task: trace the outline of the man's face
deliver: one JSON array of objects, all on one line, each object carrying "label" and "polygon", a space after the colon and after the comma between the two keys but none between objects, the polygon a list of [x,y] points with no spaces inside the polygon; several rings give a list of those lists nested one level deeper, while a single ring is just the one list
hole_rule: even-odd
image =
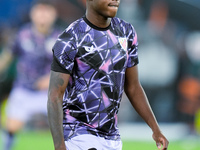
[{"label": "man's face", "polygon": [[56,10],[53,6],[44,4],[40,4],[36,5],[32,8],[31,13],[31,18],[33,22],[36,26],[38,26],[42,27],[47,28],[51,27],[55,20],[57,15]]},{"label": "man's face", "polygon": [[111,17],[111,18],[116,16],[117,12],[120,2],[120,0],[90,0],[91,8],[94,10],[91,10],[95,13],[97,13],[97,15],[100,15],[104,17]]}]

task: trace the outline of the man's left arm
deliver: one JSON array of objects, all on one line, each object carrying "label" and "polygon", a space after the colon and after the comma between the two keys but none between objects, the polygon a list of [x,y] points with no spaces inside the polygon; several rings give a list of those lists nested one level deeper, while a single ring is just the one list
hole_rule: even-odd
[{"label": "man's left arm", "polygon": [[[138,70],[137,65],[133,67],[131,67],[126,69],[125,78],[125,82],[124,89],[126,94],[130,101],[132,105],[138,113],[144,120],[149,126],[152,130],[153,132],[153,138],[156,142],[156,144],[159,149],[163,150],[167,150],[168,144],[169,143],[168,141],[162,133],[160,129],[156,119],[149,103],[146,95],[139,81],[138,76]],[[162,146],[160,145],[163,145],[163,148]],[[162,147],[162,149],[160,148]]]}]

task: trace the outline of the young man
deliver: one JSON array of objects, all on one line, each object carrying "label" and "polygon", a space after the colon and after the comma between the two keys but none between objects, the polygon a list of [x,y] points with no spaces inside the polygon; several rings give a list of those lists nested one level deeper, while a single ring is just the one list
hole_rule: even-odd
[{"label": "young man", "polygon": [[60,31],[59,29],[55,28],[54,24],[57,17],[57,13],[55,8],[52,3],[47,0],[39,0],[34,2],[30,12],[31,23],[24,25],[19,31],[16,37],[15,43],[12,49],[12,56],[17,59],[17,73],[15,82],[11,92],[8,99],[7,109],[6,132],[7,136],[4,136],[5,146],[4,150],[10,150],[13,144],[13,140],[15,133],[19,131],[27,121],[31,119],[34,114],[42,113],[47,115],[46,104],[47,106],[47,97],[49,82],[51,62],[52,62],[52,52],[51,50],[55,40],[56,40]]},{"label": "young man", "polygon": [[168,142],[161,132],[147,99],[138,79],[138,71],[137,66],[138,62],[137,47],[137,36],[133,26],[118,18],[115,18],[120,2],[119,0],[86,0],[86,15],[73,23],[59,36],[53,48],[54,59],[52,64],[48,100],[48,113],[49,123],[54,142],[55,150],[122,150],[122,145],[117,125],[117,114],[124,89],[131,103],[136,110],[151,128],[153,132],[153,137],[160,149],[163,144],[162,150],[166,150],[168,146]]}]

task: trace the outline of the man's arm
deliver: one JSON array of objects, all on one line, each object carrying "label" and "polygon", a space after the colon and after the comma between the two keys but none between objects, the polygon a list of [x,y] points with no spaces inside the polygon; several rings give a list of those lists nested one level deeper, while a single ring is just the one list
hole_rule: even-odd
[{"label": "man's arm", "polygon": [[137,66],[133,66],[135,67],[128,68],[126,69],[125,80],[124,90],[132,105],[138,113],[144,120],[149,126],[152,129],[153,133],[153,139],[155,140],[158,147],[160,149],[162,143],[163,147],[162,150],[167,150],[168,144],[169,143],[168,141],[161,132],[159,128],[158,124],[150,106],[148,100],[144,91],[139,81],[138,76],[138,70]]},{"label": "man's arm", "polygon": [[48,116],[49,124],[53,139],[54,143],[55,150],[66,150],[63,134],[63,106],[62,108],[63,102],[63,96],[67,86],[69,79],[70,76],[71,75],[62,73],[51,71],[50,78],[49,88],[48,97],[48,102],[47,106],[48,112]]}]

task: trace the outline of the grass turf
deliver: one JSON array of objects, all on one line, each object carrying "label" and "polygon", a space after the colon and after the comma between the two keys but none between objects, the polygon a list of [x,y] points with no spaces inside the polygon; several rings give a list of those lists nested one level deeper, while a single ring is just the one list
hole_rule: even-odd
[{"label": "grass turf", "polygon": [[[17,136],[13,150],[53,150],[53,142],[51,136],[51,134],[47,131],[24,131],[20,133]],[[174,141],[170,142],[168,150],[200,150],[200,144],[199,140],[181,140],[179,141]],[[123,140],[123,150],[155,150],[157,149],[152,139],[152,142],[138,141],[129,141]],[[1,141],[3,140],[0,140],[0,144],[2,145]]]}]

